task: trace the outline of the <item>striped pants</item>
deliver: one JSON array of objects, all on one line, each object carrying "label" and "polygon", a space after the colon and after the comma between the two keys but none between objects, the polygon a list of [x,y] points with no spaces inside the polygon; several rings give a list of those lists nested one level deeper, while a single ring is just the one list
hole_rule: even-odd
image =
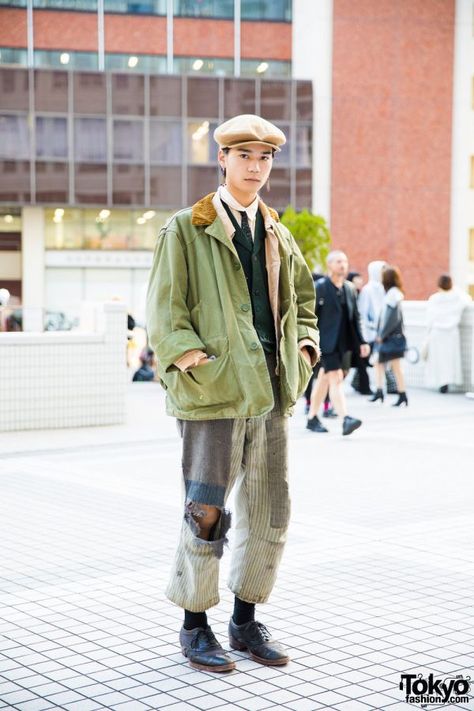
[{"label": "striped pants", "polygon": [[[271,413],[263,416],[246,419],[203,421],[179,421],[183,442],[183,471],[186,494],[185,513],[179,542],[166,594],[171,601],[181,607],[194,612],[205,611],[219,602],[219,562],[230,524],[230,512],[224,508],[231,490],[235,490],[234,539],[228,585],[231,591],[242,600],[252,603],[266,603],[272,590],[285,543],[290,511],[287,453],[287,418],[281,416],[278,398],[278,381],[272,377],[275,405]],[[221,515],[210,540],[199,539],[199,503],[221,508]]]}]

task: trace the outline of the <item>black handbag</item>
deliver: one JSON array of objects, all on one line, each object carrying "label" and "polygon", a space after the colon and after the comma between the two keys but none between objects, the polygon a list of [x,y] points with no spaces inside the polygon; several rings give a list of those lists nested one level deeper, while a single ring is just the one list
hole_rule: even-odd
[{"label": "black handbag", "polygon": [[393,333],[388,336],[379,344],[378,351],[383,354],[388,355],[399,355],[399,357],[403,357],[407,349],[407,344],[406,337],[401,333]]}]

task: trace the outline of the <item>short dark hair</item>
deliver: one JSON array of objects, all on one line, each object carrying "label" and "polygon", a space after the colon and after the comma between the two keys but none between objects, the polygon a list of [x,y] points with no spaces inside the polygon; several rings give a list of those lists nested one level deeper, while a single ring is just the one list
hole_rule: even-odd
[{"label": "short dark hair", "polygon": [[[231,147],[223,147],[221,150],[224,152],[222,153],[228,154],[231,149]],[[272,157],[274,157],[276,152],[277,151],[273,148],[271,148]],[[234,148],[238,149],[242,147],[241,146],[237,146]]]},{"label": "short dark hair", "polygon": [[451,276],[447,274],[442,274],[438,279],[437,286],[441,289],[445,291],[451,290],[453,285]]},{"label": "short dark hair", "polygon": [[392,287],[396,287],[403,292],[403,285],[400,270],[395,266],[388,266],[383,269],[382,274],[382,283],[386,292]]}]

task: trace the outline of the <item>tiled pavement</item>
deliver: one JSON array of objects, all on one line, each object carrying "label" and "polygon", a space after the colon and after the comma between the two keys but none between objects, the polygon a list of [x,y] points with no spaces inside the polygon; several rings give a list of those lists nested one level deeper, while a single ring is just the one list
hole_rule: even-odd
[{"label": "tiled pavement", "polygon": [[[129,425],[113,428],[0,435],[0,709],[90,711],[97,709],[191,711],[258,711],[264,709],[362,711],[372,709],[409,710],[398,687],[402,671],[444,678],[461,674],[474,676],[474,441],[474,400],[413,391],[409,409],[400,411],[351,395],[351,413],[363,415],[364,427],[349,438],[341,438],[337,421],[330,421],[331,434],[321,435],[306,432],[301,408],[291,423],[293,513],[288,545],[271,602],[259,608],[259,616],[291,650],[292,662],[284,668],[264,668],[237,652],[238,671],[220,677],[190,669],[176,645],[181,612],[165,600],[163,592],[180,520],[179,445],[173,421],[163,415],[162,391],[156,385],[131,385]],[[225,586],[228,553],[222,563],[222,602],[210,612],[213,628],[223,642],[232,600]],[[473,693],[468,703],[425,707],[474,709]]]}]

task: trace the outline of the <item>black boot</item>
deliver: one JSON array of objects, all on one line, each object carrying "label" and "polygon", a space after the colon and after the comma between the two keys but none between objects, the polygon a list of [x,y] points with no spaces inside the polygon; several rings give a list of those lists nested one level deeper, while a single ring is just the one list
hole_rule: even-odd
[{"label": "black boot", "polygon": [[408,400],[406,394],[406,392],[400,392],[399,395],[397,402],[393,404],[394,407],[398,407],[402,405],[403,404],[405,404],[405,406],[408,406]]},{"label": "black boot", "polygon": [[383,404],[384,400],[384,394],[382,389],[378,388],[371,398],[369,398],[369,402],[374,402],[380,399]]},{"label": "black boot", "polygon": [[445,394],[448,392],[448,385],[444,385],[440,387],[439,390],[440,393]]}]

